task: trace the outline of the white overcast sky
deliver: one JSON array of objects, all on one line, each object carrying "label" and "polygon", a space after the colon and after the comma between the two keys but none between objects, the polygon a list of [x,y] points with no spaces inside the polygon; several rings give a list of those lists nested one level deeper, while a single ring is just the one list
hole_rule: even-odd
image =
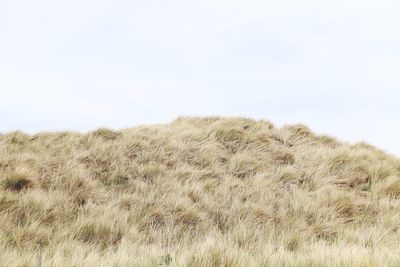
[{"label": "white overcast sky", "polygon": [[180,115],[208,115],[241,116],[266,119],[278,125],[289,123],[304,123],[317,132],[335,136],[345,141],[366,141],[400,156],[400,1],[372,0],[299,1],[273,0],[204,0],[200,1],[138,0],[0,0],[0,132],[22,130],[30,133],[53,130],[71,130],[86,131],[102,126],[116,129],[143,124],[168,122]]}]

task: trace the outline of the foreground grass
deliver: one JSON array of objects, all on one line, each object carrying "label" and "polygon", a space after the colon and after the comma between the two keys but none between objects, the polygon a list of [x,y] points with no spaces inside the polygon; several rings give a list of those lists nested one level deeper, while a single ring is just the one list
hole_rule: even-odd
[{"label": "foreground grass", "polygon": [[304,126],[296,125],[277,128],[268,122],[236,118],[181,118],[168,125],[156,125],[116,131],[101,129],[87,134],[71,133],[43,133],[31,136],[18,132],[0,135],[0,266],[35,266],[39,260],[45,266],[154,266],[158,265],[189,266],[400,266],[400,161],[366,144],[346,145],[326,136],[317,136]]}]

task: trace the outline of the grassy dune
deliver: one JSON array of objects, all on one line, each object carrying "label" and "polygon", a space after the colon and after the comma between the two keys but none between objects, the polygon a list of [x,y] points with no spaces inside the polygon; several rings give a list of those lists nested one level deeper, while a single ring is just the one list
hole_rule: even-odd
[{"label": "grassy dune", "polygon": [[180,118],[170,124],[140,127],[118,131],[100,129],[86,134],[74,133],[41,133],[32,136],[17,132],[0,135],[0,266],[35,266],[40,262],[45,266],[318,266],[400,266],[400,161],[367,144],[344,144],[326,136],[315,135],[305,126],[295,125],[278,128],[268,122],[237,118]]}]

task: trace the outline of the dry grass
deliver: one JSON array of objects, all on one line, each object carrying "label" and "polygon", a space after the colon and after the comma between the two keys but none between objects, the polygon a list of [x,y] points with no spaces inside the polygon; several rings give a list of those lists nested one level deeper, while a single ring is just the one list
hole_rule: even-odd
[{"label": "dry grass", "polygon": [[36,266],[37,258],[41,257],[44,266],[154,266],[158,265],[187,266],[400,266],[400,161],[366,144],[343,144],[330,137],[314,135],[306,126],[298,125],[276,128],[268,122],[237,118],[180,118],[168,125],[157,125],[116,131],[101,129],[87,134],[71,133],[43,133],[32,136],[17,132],[0,135],[0,266]]}]

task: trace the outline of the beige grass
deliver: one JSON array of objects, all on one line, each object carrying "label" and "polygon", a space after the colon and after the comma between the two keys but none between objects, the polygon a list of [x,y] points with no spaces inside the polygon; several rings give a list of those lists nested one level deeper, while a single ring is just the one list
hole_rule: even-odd
[{"label": "beige grass", "polygon": [[343,144],[330,137],[314,135],[306,126],[296,125],[277,128],[268,122],[237,118],[181,118],[168,125],[156,125],[116,131],[101,129],[87,134],[71,133],[42,133],[31,136],[18,132],[0,135],[0,266],[35,266],[39,260],[46,266],[155,266],[159,264],[180,266],[400,266],[400,160],[366,144]]}]

